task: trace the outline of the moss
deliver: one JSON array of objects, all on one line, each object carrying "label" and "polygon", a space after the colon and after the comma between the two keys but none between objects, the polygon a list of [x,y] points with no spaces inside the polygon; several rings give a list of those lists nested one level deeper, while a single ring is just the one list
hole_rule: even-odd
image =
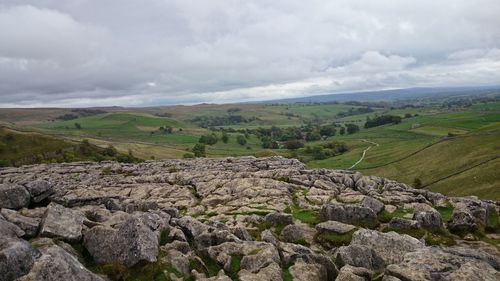
[{"label": "moss", "polygon": [[222,268],[216,261],[211,258],[207,256],[202,256],[202,260],[205,265],[209,277],[212,277],[217,275],[218,273]]},{"label": "moss", "polygon": [[308,247],[311,245],[304,239],[300,239],[296,241],[293,242],[296,244],[298,244]]},{"label": "moss", "polygon": [[493,209],[493,210],[489,212],[486,223],[485,230],[486,232],[495,233],[500,233],[500,218],[499,214],[496,209]]},{"label": "moss", "polygon": [[387,223],[394,217],[404,218],[405,215],[411,214],[415,211],[414,210],[410,208],[410,209],[399,208],[394,211],[395,212],[389,213],[388,211],[384,210],[381,211],[378,215],[378,220],[383,223]]},{"label": "moss", "polygon": [[333,247],[338,247],[348,245],[352,239],[352,236],[355,231],[354,229],[353,231],[343,234],[328,233],[324,233],[318,234],[315,238],[316,241],[322,245],[328,248]]},{"label": "moss", "polygon": [[197,259],[189,259],[189,267],[190,271],[194,270],[198,272],[199,273],[204,273],[208,275],[208,271],[204,264],[200,261]]},{"label": "moss", "polygon": [[383,231],[381,232],[386,232],[393,231],[400,234],[405,234],[411,236],[415,238],[420,239],[426,234],[426,231],[423,229],[398,229],[385,228],[381,230]]},{"label": "moss", "polygon": [[282,269],[282,277],[283,281],[293,281],[293,278],[290,272],[289,271],[289,266],[284,266]]},{"label": "moss", "polygon": [[238,272],[240,271],[242,256],[234,255],[231,256],[231,257],[229,269],[226,272],[227,275],[233,280],[238,280]]},{"label": "moss", "polygon": [[160,232],[159,245],[162,246],[170,242],[169,239],[169,235],[170,231],[167,227]]},{"label": "moss", "polygon": [[442,229],[437,231],[431,232],[427,232],[424,238],[426,245],[430,246],[431,245],[438,245],[451,246],[456,245],[456,242],[452,235],[446,230]]},{"label": "moss", "polygon": [[291,212],[294,219],[299,220],[303,222],[312,226],[316,225],[320,222],[318,212],[312,210],[302,209],[301,209],[296,206],[292,206],[291,208]]},{"label": "moss", "polygon": [[435,209],[439,212],[441,216],[443,221],[446,222],[450,219],[453,213],[454,209],[453,205],[448,201],[445,207],[435,207]]}]

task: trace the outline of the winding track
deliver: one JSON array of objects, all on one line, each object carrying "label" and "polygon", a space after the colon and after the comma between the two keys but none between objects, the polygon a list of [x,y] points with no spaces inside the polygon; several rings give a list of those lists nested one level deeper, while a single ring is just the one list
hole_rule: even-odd
[{"label": "winding track", "polygon": [[365,156],[367,151],[371,149],[374,145],[377,146],[379,146],[379,144],[371,141],[369,141],[365,139],[361,139],[361,141],[372,144],[373,145],[371,145],[365,149],[363,151],[361,158],[350,167],[348,168],[349,170],[354,168],[356,166],[363,160]]}]

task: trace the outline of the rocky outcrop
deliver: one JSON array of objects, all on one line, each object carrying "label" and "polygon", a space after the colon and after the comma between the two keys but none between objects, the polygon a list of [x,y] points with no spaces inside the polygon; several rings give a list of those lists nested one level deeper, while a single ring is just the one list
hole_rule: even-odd
[{"label": "rocky outcrop", "polygon": [[49,164],[0,169],[0,280],[132,280],[136,277],[165,280],[302,280],[413,280],[497,280],[500,267],[497,226],[500,203],[481,200],[475,197],[452,198],[375,176],[364,176],[359,172],[322,169],[308,170],[297,160],[276,157],[264,158],[243,157],[239,158],[151,161],[135,164],[109,162],[91,163]]},{"label": "rocky outcrop", "polygon": [[51,203],[46,210],[41,223],[40,236],[47,237],[58,238],[68,242],[80,242],[82,235],[82,230],[84,217],[82,213],[76,210],[69,209],[55,203]]},{"label": "rocky outcrop", "polygon": [[31,247],[29,243],[23,240],[2,236],[0,239],[0,281],[10,281],[27,274],[33,266],[35,260],[39,254],[38,251]]},{"label": "rocky outcrop", "polygon": [[42,255],[37,259],[28,274],[21,277],[17,281],[49,281],[56,280],[79,281],[104,281],[104,279],[84,268],[77,258],[64,250],[64,249],[56,245],[45,247],[43,247],[40,251]]},{"label": "rocky outcrop", "polygon": [[30,202],[30,195],[26,188],[21,185],[17,184],[0,184],[0,208],[17,209],[28,206]]},{"label": "rocky outcrop", "polygon": [[94,259],[99,264],[105,264],[117,262],[127,267],[131,267],[141,261],[154,262],[157,260],[159,243],[158,238],[148,226],[144,225],[138,218],[130,218],[123,223],[117,230],[109,227],[99,226],[94,227],[85,234],[84,245]]}]

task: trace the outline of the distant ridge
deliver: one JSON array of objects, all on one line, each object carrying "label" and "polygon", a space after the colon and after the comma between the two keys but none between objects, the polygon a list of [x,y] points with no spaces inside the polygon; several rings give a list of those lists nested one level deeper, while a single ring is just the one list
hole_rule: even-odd
[{"label": "distant ridge", "polygon": [[484,94],[500,92],[500,85],[495,86],[465,87],[424,87],[384,90],[360,92],[353,92],[333,94],[318,95],[314,96],[282,99],[266,101],[262,101],[262,103],[298,103],[321,102],[335,102],[358,101],[386,101],[405,100],[430,97],[446,97],[476,94]]}]

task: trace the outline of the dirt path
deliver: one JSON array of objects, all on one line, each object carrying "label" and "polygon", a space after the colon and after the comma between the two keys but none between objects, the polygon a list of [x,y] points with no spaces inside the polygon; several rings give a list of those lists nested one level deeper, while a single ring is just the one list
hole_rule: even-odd
[{"label": "dirt path", "polygon": [[355,163],[350,167],[348,168],[349,170],[354,168],[356,166],[364,159],[367,152],[369,150],[374,146],[379,146],[379,144],[371,141],[369,141],[365,139],[361,139],[361,141],[371,144],[370,146],[363,150],[363,152],[361,158]]}]

